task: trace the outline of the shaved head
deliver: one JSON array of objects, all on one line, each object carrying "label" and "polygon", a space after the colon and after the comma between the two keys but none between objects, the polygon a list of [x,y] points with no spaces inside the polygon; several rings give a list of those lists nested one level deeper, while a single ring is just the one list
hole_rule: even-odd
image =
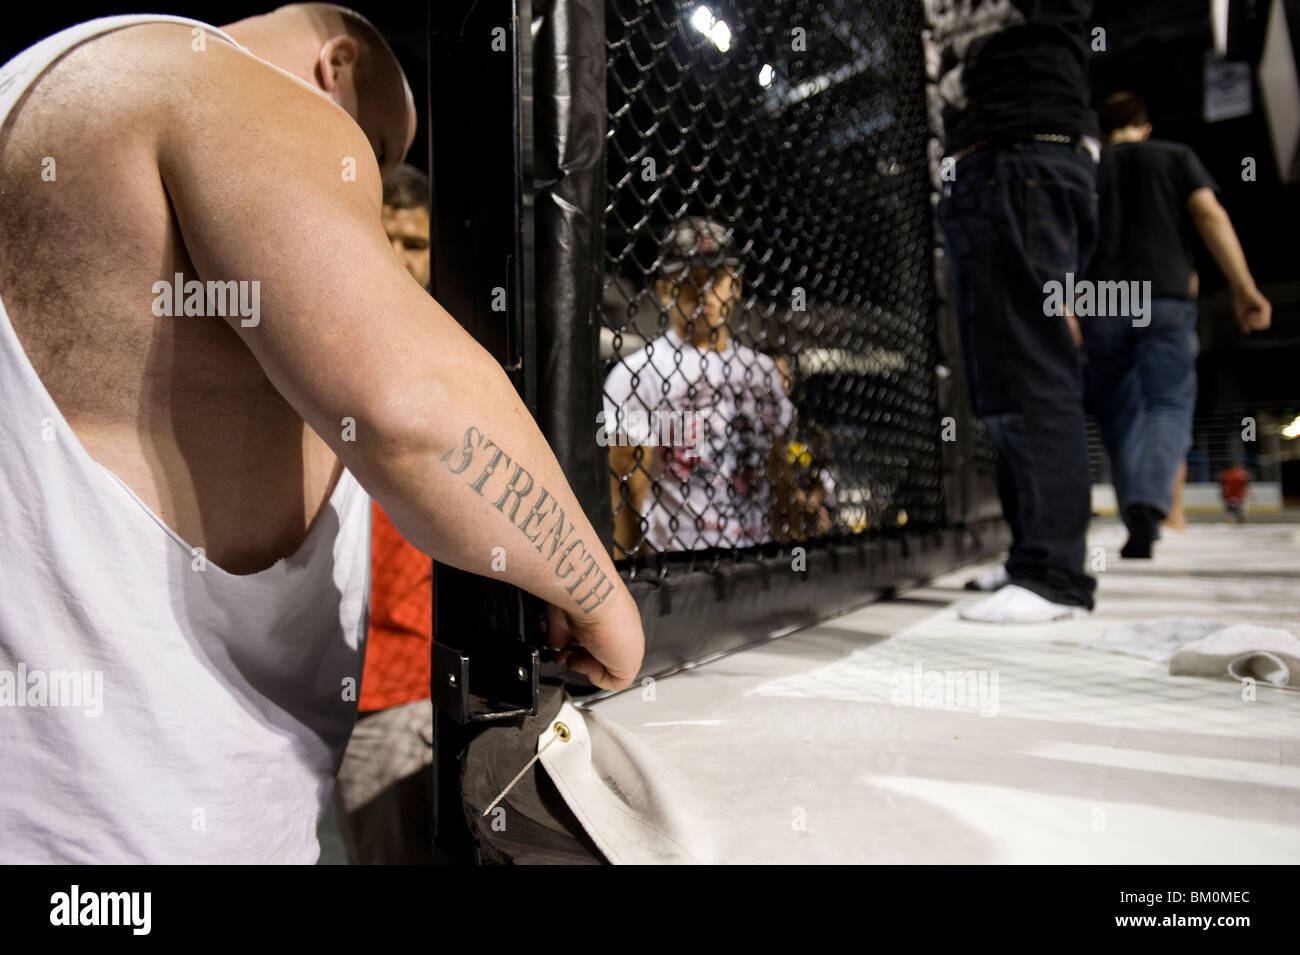
[{"label": "shaved head", "polygon": [[224,28],[248,48],[252,53],[311,83],[345,109],[360,125],[370,141],[383,175],[389,174],[399,166],[414,140],[417,118],[410,85],[391,46],[368,19],[347,7],[326,3],[293,3]]},{"label": "shaved head", "polygon": [[278,8],[274,13],[300,14],[313,24],[319,37],[326,39],[344,33],[356,41],[360,49],[359,71],[363,81],[379,85],[396,82],[403,86],[405,99],[412,99],[409,84],[396,55],[387,41],[368,19],[356,12],[340,5],[324,3],[294,3]]}]

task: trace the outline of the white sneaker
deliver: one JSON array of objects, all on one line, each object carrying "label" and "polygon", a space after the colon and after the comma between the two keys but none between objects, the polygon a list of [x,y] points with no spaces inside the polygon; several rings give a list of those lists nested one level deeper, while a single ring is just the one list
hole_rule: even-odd
[{"label": "white sneaker", "polygon": [[1082,616],[1086,609],[1082,607],[1054,603],[1027,589],[1014,584],[1009,584],[990,596],[959,611],[959,617],[968,621],[992,623],[1039,623]]},{"label": "white sneaker", "polygon": [[1007,585],[1010,579],[1005,565],[999,565],[992,569],[967,581],[964,586],[967,590],[987,592],[997,591]]}]

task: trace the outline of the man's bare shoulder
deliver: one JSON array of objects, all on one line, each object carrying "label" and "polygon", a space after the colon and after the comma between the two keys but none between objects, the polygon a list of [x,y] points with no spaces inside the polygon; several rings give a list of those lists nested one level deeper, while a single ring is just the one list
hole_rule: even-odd
[{"label": "man's bare shoulder", "polygon": [[214,33],[186,24],[159,22],[136,25],[106,34],[73,53],[82,59],[72,84],[96,89],[98,101],[111,101],[115,123],[125,119],[142,129],[154,128],[165,139],[167,133],[199,138],[219,136],[227,143],[246,141],[251,145],[267,138],[268,127],[300,139],[304,148],[337,148],[355,155],[360,166],[373,161],[365,135],[343,109],[311,85],[231,44]]}]

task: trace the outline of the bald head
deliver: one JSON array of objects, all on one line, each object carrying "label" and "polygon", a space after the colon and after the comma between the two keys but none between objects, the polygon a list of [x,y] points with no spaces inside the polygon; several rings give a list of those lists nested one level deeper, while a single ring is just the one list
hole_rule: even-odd
[{"label": "bald head", "polygon": [[296,3],[222,28],[257,56],[311,84],[348,112],[360,125],[375,152],[382,174],[388,175],[399,166],[414,140],[416,125],[414,101],[408,81],[390,45],[366,18],[344,7],[324,3]]}]

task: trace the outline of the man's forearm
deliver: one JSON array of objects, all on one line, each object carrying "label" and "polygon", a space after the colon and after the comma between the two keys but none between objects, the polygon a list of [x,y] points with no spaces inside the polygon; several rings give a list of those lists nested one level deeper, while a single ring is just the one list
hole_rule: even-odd
[{"label": "man's forearm", "polygon": [[1234,290],[1252,289],[1256,286],[1247,265],[1241,245],[1226,211],[1219,210],[1213,213],[1199,216],[1194,219],[1197,228],[1211,254]]},{"label": "man's forearm", "polygon": [[596,615],[621,588],[611,561],[578,504],[549,447],[501,369],[485,355],[477,369],[457,368],[475,387],[446,393],[440,407],[428,410],[429,427],[396,441],[380,441],[368,450],[360,435],[349,465],[410,542],[438,560],[465,570],[506,580],[573,614]]}]

